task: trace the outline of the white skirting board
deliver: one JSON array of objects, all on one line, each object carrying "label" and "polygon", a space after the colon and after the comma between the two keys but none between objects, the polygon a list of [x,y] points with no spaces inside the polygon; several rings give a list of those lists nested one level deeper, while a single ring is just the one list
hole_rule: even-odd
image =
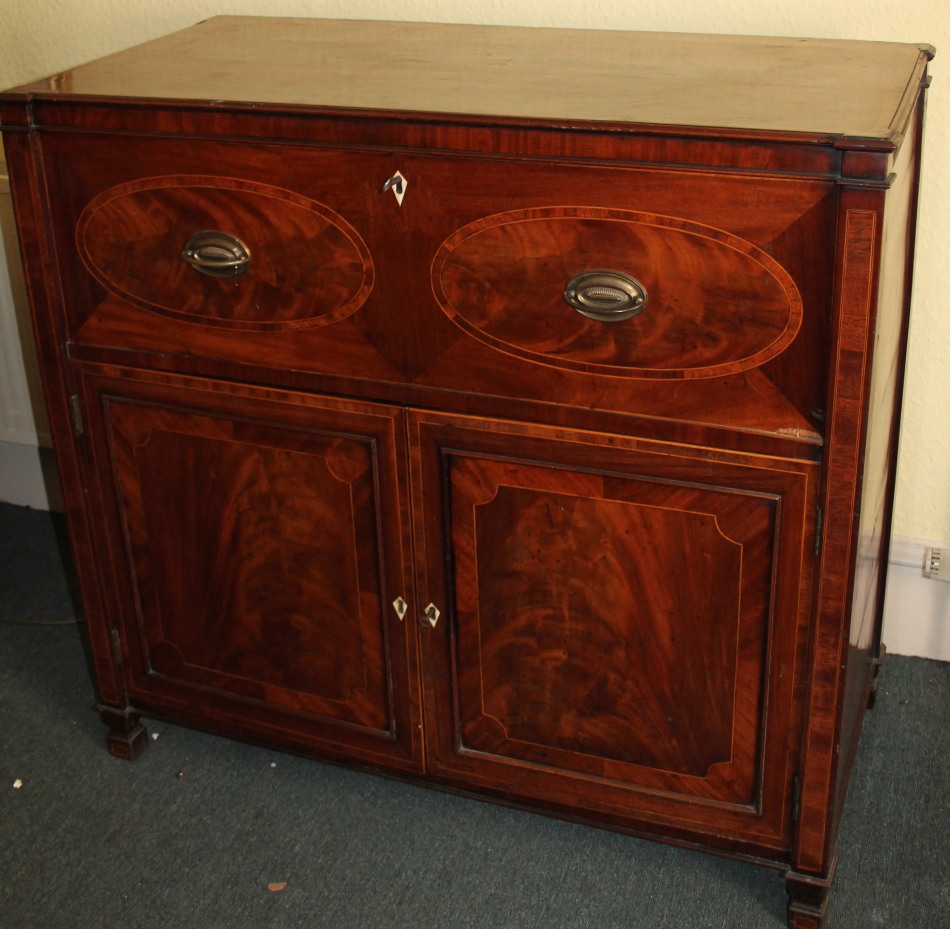
[{"label": "white skirting board", "polygon": [[[924,551],[929,547],[940,548],[950,556],[950,542],[943,543],[905,538],[894,538],[889,568],[883,639],[889,653],[950,661],[950,582],[925,578],[923,574]],[[46,510],[61,511],[62,506],[57,477],[50,450],[0,441],[0,501]]]},{"label": "white skirting board", "polygon": [[0,441],[0,502],[49,511],[62,512],[63,507],[57,472],[51,450],[34,445]]},{"label": "white skirting board", "polygon": [[892,541],[888,571],[883,640],[890,653],[950,661],[950,581],[927,579],[923,571],[925,550],[932,547],[940,549],[950,557],[950,542],[927,541],[896,536]]}]

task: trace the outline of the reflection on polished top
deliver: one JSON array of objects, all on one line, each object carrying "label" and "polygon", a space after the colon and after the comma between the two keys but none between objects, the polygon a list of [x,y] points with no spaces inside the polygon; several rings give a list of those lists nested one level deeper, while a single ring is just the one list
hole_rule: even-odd
[{"label": "reflection on polished top", "polygon": [[[916,94],[917,78],[934,51],[927,45],[829,40],[387,22],[285,19],[225,16],[17,89],[32,94],[147,98],[465,115],[471,117],[563,120],[566,125],[595,122],[717,127],[742,134],[802,133],[821,139],[837,136],[891,139]],[[854,93],[840,94],[843,85]]]}]

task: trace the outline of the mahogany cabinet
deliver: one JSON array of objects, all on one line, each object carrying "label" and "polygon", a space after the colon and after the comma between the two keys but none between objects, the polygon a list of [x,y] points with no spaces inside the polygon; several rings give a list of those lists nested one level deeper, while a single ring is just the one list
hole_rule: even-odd
[{"label": "mahogany cabinet", "polygon": [[221,17],[149,44],[0,95],[0,116],[103,721],[112,753],[132,759],[148,744],[141,717],[160,718],[619,830],[751,859],[786,873],[792,929],[822,925],[835,865],[835,836],[864,710],[875,684],[910,291],[928,47],[876,43]]}]

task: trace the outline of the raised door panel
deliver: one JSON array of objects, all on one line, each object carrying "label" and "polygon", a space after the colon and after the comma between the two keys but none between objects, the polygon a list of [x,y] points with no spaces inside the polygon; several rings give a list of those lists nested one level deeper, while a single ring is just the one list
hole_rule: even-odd
[{"label": "raised door panel", "polygon": [[811,467],[601,436],[522,430],[505,424],[423,417],[411,432],[416,439],[426,595],[444,614],[422,639],[427,671],[428,767],[451,782],[471,782],[512,799],[583,811],[617,825],[647,829],[653,822],[708,833],[726,829],[738,839],[768,850],[787,847],[796,720],[792,705],[801,627],[808,601],[805,549],[816,482]]},{"label": "raised door panel", "polygon": [[408,594],[401,483],[402,414],[398,410],[125,372],[121,378],[86,377],[87,396],[104,486],[114,487],[115,497],[104,501],[114,550],[129,567],[116,572],[123,612],[115,618],[127,655],[126,684],[130,702],[147,714],[152,706],[188,721],[225,728],[296,748],[349,756],[401,767],[418,766],[411,660],[412,638],[391,602]]}]

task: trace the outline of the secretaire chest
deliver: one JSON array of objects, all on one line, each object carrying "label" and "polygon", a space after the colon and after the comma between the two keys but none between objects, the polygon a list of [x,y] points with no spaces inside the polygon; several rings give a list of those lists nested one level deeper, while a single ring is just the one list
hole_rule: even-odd
[{"label": "secretaire chest", "polygon": [[223,17],[0,96],[0,117],[103,719],[112,752],[131,759],[146,747],[142,717],[160,718],[600,825],[752,859],[786,872],[790,927],[820,926],[835,865],[835,836],[864,709],[874,692],[910,290],[928,47],[883,43]]}]

